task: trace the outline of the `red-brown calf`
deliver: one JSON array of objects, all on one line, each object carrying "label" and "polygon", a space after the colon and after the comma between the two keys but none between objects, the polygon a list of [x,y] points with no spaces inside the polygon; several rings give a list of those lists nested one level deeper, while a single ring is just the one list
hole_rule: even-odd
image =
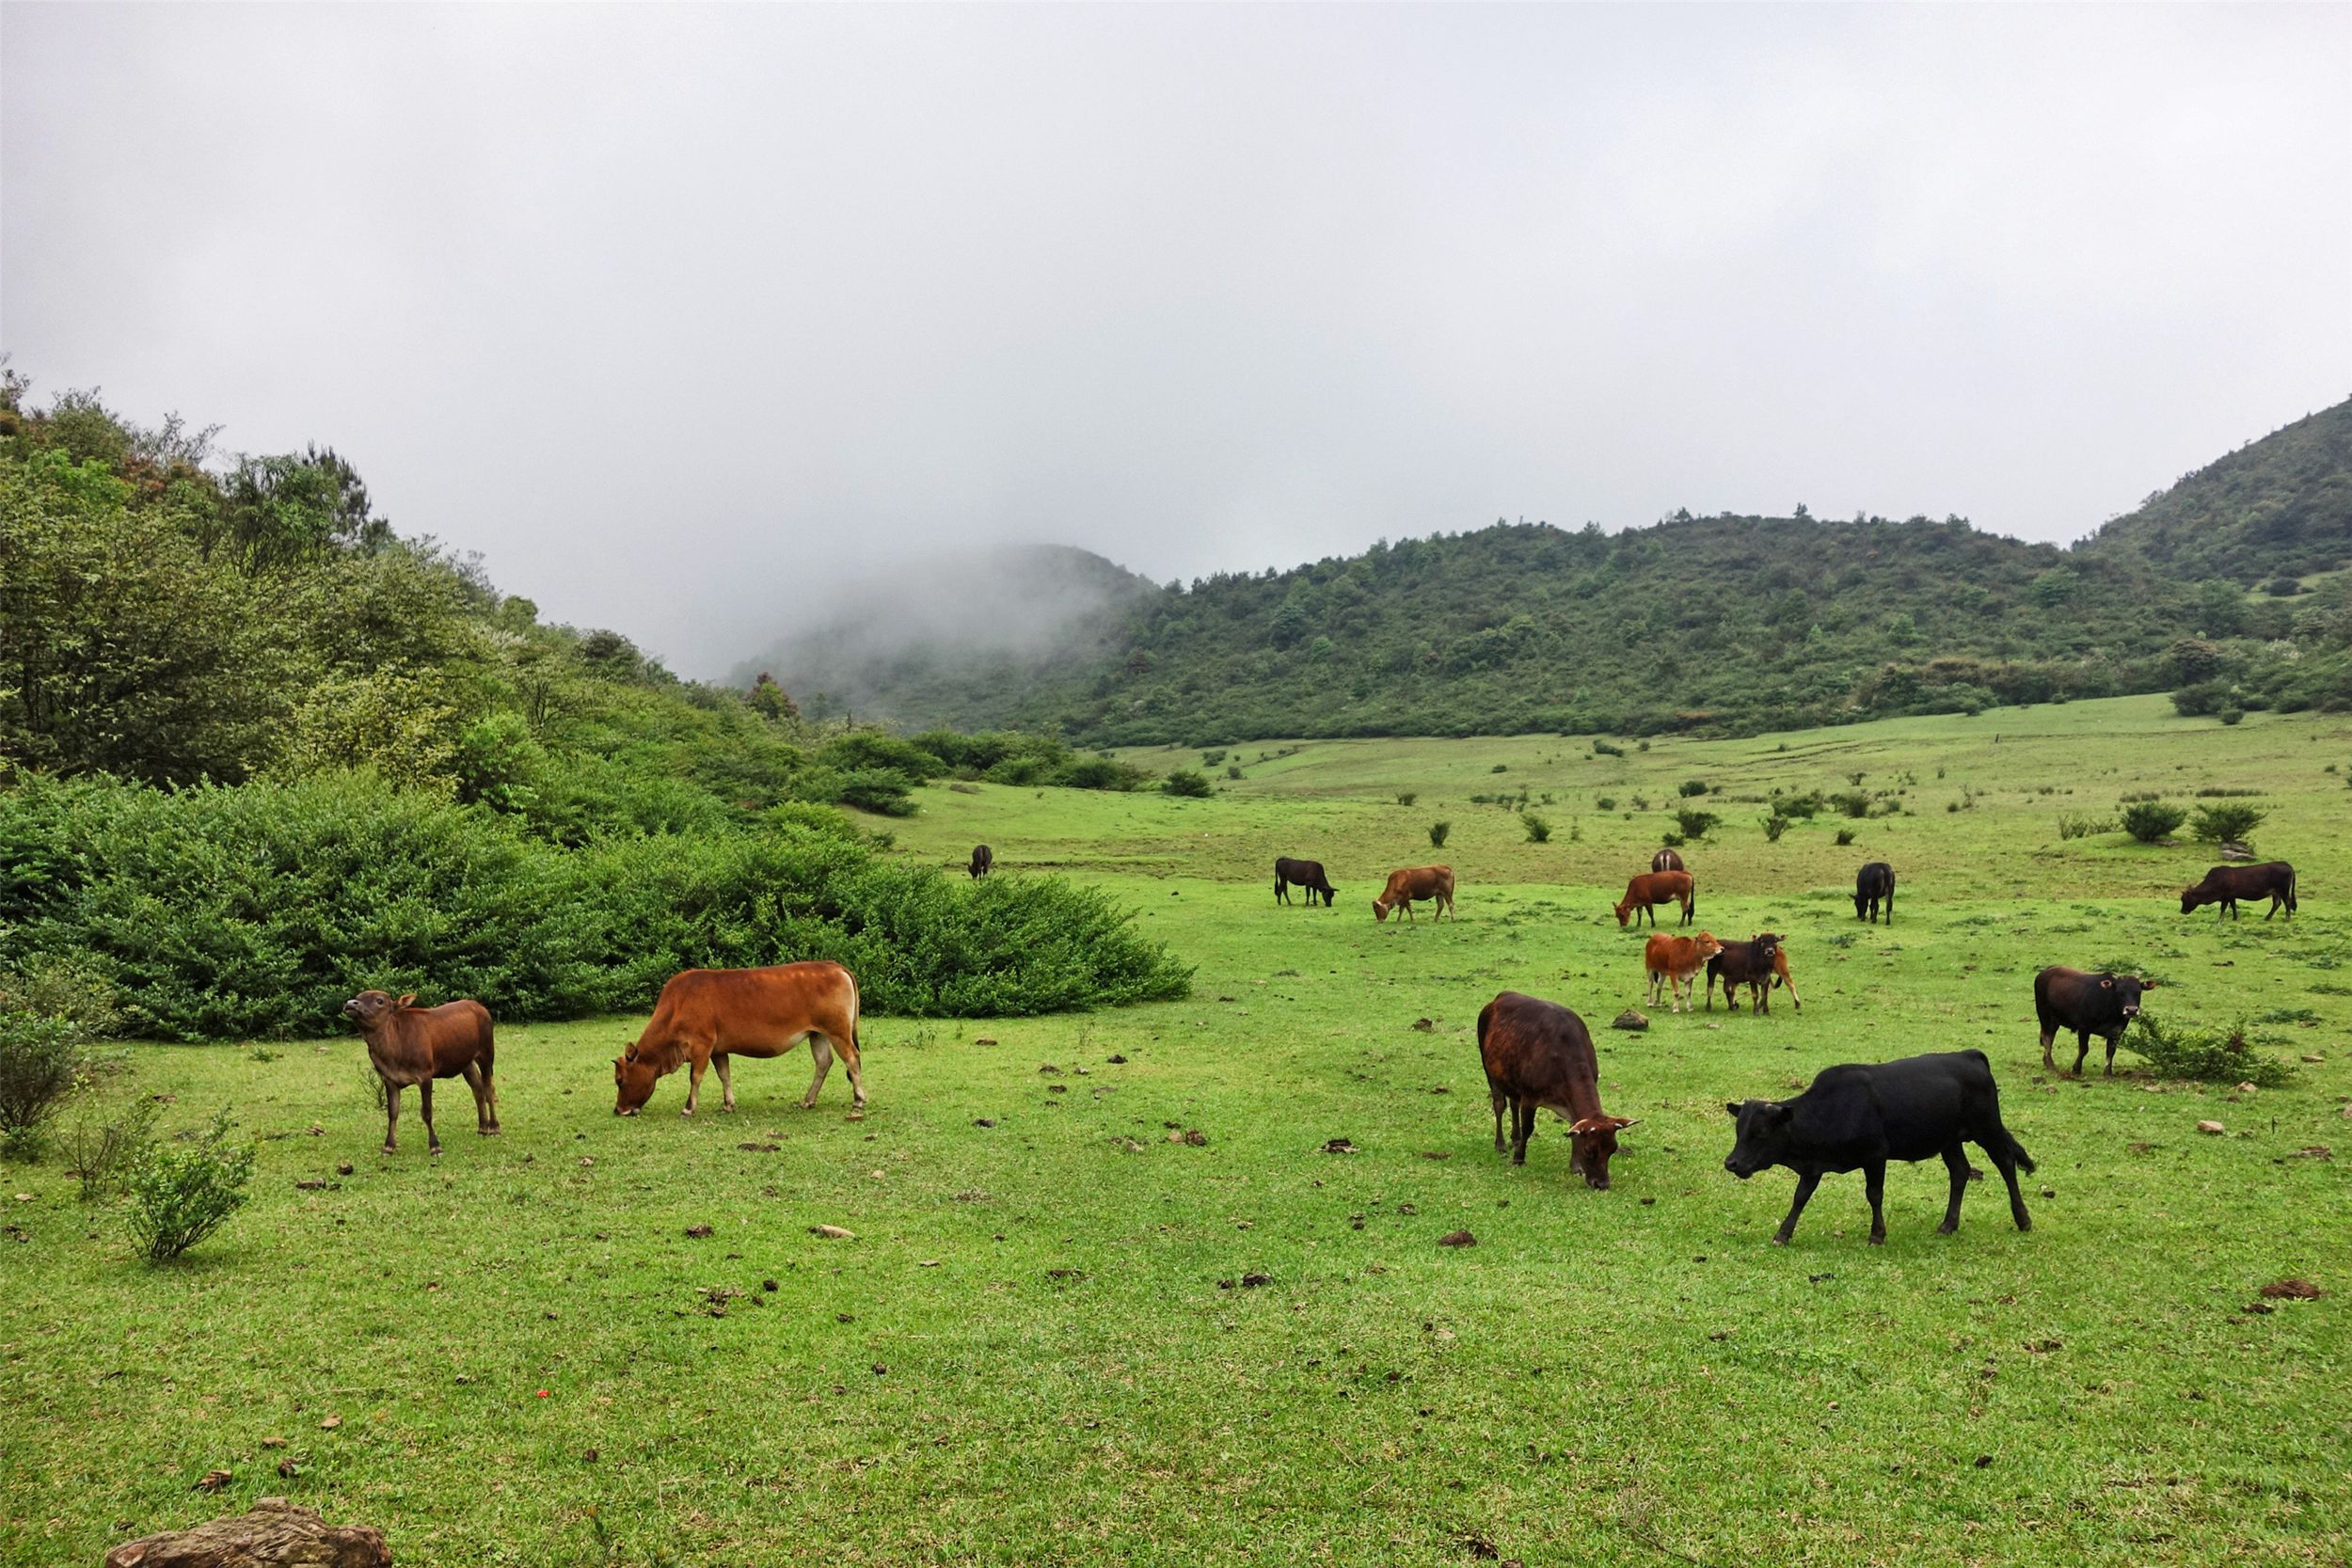
[{"label": "red-brown calf", "polygon": [[1627,925],[1629,917],[1638,921],[1642,913],[1648,912],[1653,927],[1655,924],[1653,905],[1678,900],[1682,911],[1680,924],[1689,926],[1694,914],[1694,880],[1686,871],[1665,871],[1640,874],[1630,879],[1625,898],[1613,908],[1621,928]]},{"label": "red-brown calf", "polygon": [[396,1152],[395,1134],[401,1088],[417,1085],[431,1154],[439,1155],[440,1148],[433,1122],[433,1087],[435,1079],[463,1077],[475,1096],[479,1133],[491,1136],[501,1131],[495,1106],[493,1019],[476,1000],[461,1000],[428,1008],[415,1007],[413,992],[395,999],[382,990],[370,990],[348,1000],[342,1010],[358,1024],[384,1089],[387,1123],[383,1152]]}]

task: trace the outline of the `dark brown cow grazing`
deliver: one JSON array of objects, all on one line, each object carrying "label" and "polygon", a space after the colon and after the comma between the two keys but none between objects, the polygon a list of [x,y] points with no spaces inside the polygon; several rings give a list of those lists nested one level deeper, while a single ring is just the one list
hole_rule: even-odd
[{"label": "dark brown cow grazing", "polygon": [[1401,908],[1408,920],[1413,919],[1412,903],[1421,899],[1434,899],[1438,907],[1435,919],[1454,912],[1454,876],[1448,865],[1393,869],[1390,874],[1383,893],[1373,900],[1376,920],[1384,923],[1391,910]]},{"label": "dark brown cow grazing", "polygon": [[1637,1121],[1612,1117],[1603,1111],[1598,1095],[1597,1057],[1588,1030],[1578,1014],[1561,1005],[1505,990],[1483,1008],[1477,1020],[1477,1036],[1495,1116],[1497,1151],[1506,1148],[1502,1121],[1507,1105],[1512,1115],[1512,1164],[1523,1166],[1538,1107],[1549,1107],[1571,1123],[1572,1167],[1597,1191],[1610,1186],[1609,1163],[1617,1148],[1616,1134]]},{"label": "dark brown cow grazing", "polygon": [[1336,893],[1329,883],[1322,863],[1279,856],[1275,863],[1274,890],[1279,904],[1288,904],[1288,888],[1295,885],[1305,889],[1308,907],[1313,907],[1319,894],[1326,908],[1331,908]]},{"label": "dark brown cow grazing", "polygon": [[464,1077],[476,1101],[479,1133],[489,1136],[501,1132],[495,1108],[493,1019],[477,1001],[461,1000],[428,1008],[415,1008],[413,992],[395,999],[383,990],[370,990],[346,1001],[342,1012],[357,1022],[384,1089],[387,1125],[383,1152],[396,1153],[395,1134],[401,1088],[417,1085],[431,1155],[441,1153],[433,1120],[433,1085],[436,1079]]},{"label": "dark brown cow grazing", "polygon": [[728,1063],[732,1053],[759,1059],[786,1054],[807,1038],[816,1072],[801,1104],[811,1108],[838,1052],[853,1087],[853,1115],[862,1115],[866,1101],[858,1043],[859,990],[853,975],[837,963],[816,961],[753,969],[685,971],[667,982],[641,1038],[614,1061],[617,1116],[635,1116],[648,1101],[659,1079],[684,1064],[691,1064],[690,1090],[682,1115],[694,1115],[705,1069],[715,1062],[723,1091],[723,1110],[735,1110]]},{"label": "dark brown cow grazing", "polygon": [[988,875],[993,868],[993,852],[989,846],[982,844],[974,847],[968,868],[969,876],[976,879]]},{"label": "dark brown cow grazing", "polygon": [[1692,924],[1694,908],[1694,881],[1686,871],[1663,871],[1637,875],[1629,880],[1625,898],[1613,908],[1620,927],[1627,926],[1629,917],[1637,922],[1645,912],[1655,927],[1654,905],[1669,901],[1679,901],[1681,909],[1680,926]]},{"label": "dark brown cow grazing", "polygon": [[1661,847],[1652,858],[1649,868],[1654,872],[1687,870],[1685,863],[1676,850],[1670,847]]},{"label": "dark brown cow grazing", "polygon": [[2264,918],[2268,921],[2283,908],[2291,920],[2297,908],[2296,879],[2293,866],[2287,863],[2271,863],[2255,865],[2217,865],[2211,868],[2201,882],[2182,893],[2182,912],[2185,915],[2207,904],[2218,905],[2217,920],[2224,914],[2239,919],[2238,899],[2272,898],[2271,908]]}]

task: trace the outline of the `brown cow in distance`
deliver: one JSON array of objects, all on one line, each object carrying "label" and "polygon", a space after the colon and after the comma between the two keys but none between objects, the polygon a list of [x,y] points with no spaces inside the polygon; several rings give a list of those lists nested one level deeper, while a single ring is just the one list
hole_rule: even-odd
[{"label": "brown cow in distance", "polygon": [[691,1063],[690,1089],[682,1115],[694,1115],[705,1069],[715,1062],[723,1091],[723,1110],[734,1111],[729,1059],[734,1053],[760,1059],[787,1054],[806,1038],[815,1063],[815,1074],[801,1104],[812,1108],[837,1051],[853,1086],[853,1116],[862,1116],[866,1101],[858,1042],[859,991],[854,976],[838,963],[817,961],[751,969],[684,971],[666,983],[641,1038],[614,1061],[617,1116],[635,1116],[647,1101],[660,1077]]},{"label": "brown cow in distance", "polygon": [[1687,870],[1685,863],[1675,848],[1661,847],[1653,857],[1650,865],[1651,871],[1656,872]]},{"label": "brown cow in distance", "polygon": [[2283,908],[2291,920],[2297,908],[2296,872],[2289,863],[2271,863],[2255,865],[2217,865],[2211,868],[2200,882],[2182,893],[2182,911],[2185,916],[2206,904],[2217,905],[2217,919],[2225,914],[2239,919],[2238,900],[2268,897],[2273,901],[2264,919],[2269,920]]},{"label": "brown cow in distance", "polygon": [[1682,1012],[1698,973],[1723,949],[1719,942],[1704,929],[1694,938],[1653,934],[1645,943],[1645,963],[1648,980],[1646,999],[1653,1006],[1660,998],[1661,987],[1672,989],[1672,1012]]},{"label": "brown cow in distance", "polygon": [[401,1088],[417,1085],[431,1155],[442,1152],[433,1122],[433,1086],[436,1079],[464,1077],[476,1101],[479,1133],[491,1136],[501,1132],[495,1109],[493,1019],[478,1001],[461,1000],[428,1008],[414,1007],[414,992],[395,999],[383,990],[368,990],[345,1002],[342,1012],[357,1022],[384,1089],[387,1127],[382,1152],[396,1153],[395,1134]]},{"label": "brown cow in distance", "polygon": [[1629,880],[1625,898],[1613,908],[1621,928],[1628,925],[1629,916],[1637,922],[1642,913],[1648,913],[1651,925],[1656,926],[1653,905],[1669,901],[1679,901],[1681,909],[1680,926],[1692,924],[1694,909],[1694,879],[1684,870],[1638,874]]},{"label": "brown cow in distance", "polygon": [[1576,1013],[1562,1006],[1516,992],[1502,991],[1481,1010],[1477,1022],[1477,1036],[1494,1112],[1498,1153],[1506,1148],[1502,1123],[1506,1106],[1511,1110],[1513,1164],[1523,1166],[1538,1107],[1549,1107],[1571,1122],[1572,1167],[1597,1191],[1610,1186],[1609,1163],[1617,1148],[1616,1133],[1637,1123],[1606,1115],[1598,1095],[1597,1057],[1587,1027]]},{"label": "brown cow in distance", "polygon": [[1421,899],[1434,899],[1438,906],[1436,919],[1454,912],[1454,878],[1450,866],[1437,865],[1416,868],[1400,868],[1390,872],[1383,893],[1373,900],[1376,920],[1384,923],[1391,910],[1401,908],[1408,920],[1413,919],[1412,903]]}]

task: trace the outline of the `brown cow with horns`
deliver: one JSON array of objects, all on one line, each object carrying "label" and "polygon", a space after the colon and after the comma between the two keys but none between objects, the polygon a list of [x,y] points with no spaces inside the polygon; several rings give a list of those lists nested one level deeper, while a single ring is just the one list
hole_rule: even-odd
[{"label": "brown cow with horns", "polygon": [[431,1155],[442,1152],[433,1122],[433,1087],[436,1078],[464,1077],[477,1104],[478,1132],[485,1136],[501,1132],[495,1103],[493,1019],[480,1002],[465,999],[428,1008],[413,1007],[414,992],[395,998],[381,990],[369,990],[346,1001],[342,1011],[357,1022],[383,1087],[388,1124],[382,1152],[396,1153],[395,1133],[401,1090],[411,1084],[417,1086]]},{"label": "brown cow with horns", "polygon": [[851,973],[834,962],[812,961],[753,969],[684,971],[665,984],[651,1019],[637,1042],[614,1060],[615,1116],[636,1116],[650,1098],[659,1078],[691,1063],[690,1089],[682,1115],[694,1115],[705,1069],[716,1062],[725,1112],[736,1109],[728,1066],[731,1054],[763,1058],[784,1055],[807,1039],[816,1069],[801,1106],[812,1108],[838,1052],[853,1087],[853,1117],[862,1116],[866,1101],[858,1041],[859,990]]}]

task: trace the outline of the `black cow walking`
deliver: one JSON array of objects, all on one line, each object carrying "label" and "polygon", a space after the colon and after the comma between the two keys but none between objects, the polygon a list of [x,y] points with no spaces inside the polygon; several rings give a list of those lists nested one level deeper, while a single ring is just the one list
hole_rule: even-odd
[{"label": "black cow walking", "polygon": [[2104,972],[2095,974],[2052,965],[2036,974],[2034,992],[2045,1069],[2056,1070],[2051,1053],[2058,1033],[2068,1029],[2077,1034],[2078,1054],[2070,1075],[2079,1077],[2093,1035],[2106,1040],[2106,1075],[2112,1075],[2114,1056],[2123,1035],[2139,1013],[2143,991],[2155,988],[2157,981]]},{"label": "black cow walking", "polygon": [[1891,926],[1895,889],[1895,876],[1890,864],[1881,862],[1865,864],[1858,873],[1854,895],[1855,915],[1876,925],[1881,900],[1884,903],[1886,923]]},{"label": "black cow walking", "polygon": [[1785,1245],[1823,1174],[1863,1169],[1872,1215],[1871,1244],[1884,1244],[1883,1193],[1887,1161],[1914,1162],[1941,1154],[1949,1174],[1949,1198],[1939,1234],[1955,1233],[1970,1169],[1963,1145],[1976,1142],[1998,1167],[2008,1186],[2013,1221],[2020,1231],[2031,1228],[2016,1175],[2020,1168],[2031,1174],[2036,1164],[2000,1120],[1996,1087],[1984,1053],[1972,1051],[1915,1056],[1883,1064],[1836,1065],[1821,1071],[1804,1093],[1787,1102],[1753,1100],[1726,1105],[1737,1123],[1736,1148],[1724,1163],[1726,1170],[1742,1180],[1776,1164],[1797,1172],[1798,1182],[1791,1209],[1772,1240]]},{"label": "black cow walking", "polygon": [[982,844],[975,847],[968,868],[969,876],[976,879],[988,875],[992,871],[993,861],[993,852],[989,846]]},{"label": "black cow walking", "polygon": [[2270,897],[2273,904],[2264,919],[2270,919],[2283,908],[2291,920],[2297,908],[2296,876],[2289,863],[2271,863],[2255,865],[2217,865],[2211,868],[2200,882],[2182,893],[2182,911],[2185,915],[2206,904],[2218,905],[2217,919],[2224,914],[2239,919],[2238,900]]},{"label": "black cow walking", "polygon": [[1322,863],[1281,857],[1276,861],[1274,889],[1279,904],[1289,904],[1288,888],[1294,884],[1305,889],[1309,907],[1313,907],[1319,893],[1326,908],[1330,908],[1335,891],[1328,882]]}]

